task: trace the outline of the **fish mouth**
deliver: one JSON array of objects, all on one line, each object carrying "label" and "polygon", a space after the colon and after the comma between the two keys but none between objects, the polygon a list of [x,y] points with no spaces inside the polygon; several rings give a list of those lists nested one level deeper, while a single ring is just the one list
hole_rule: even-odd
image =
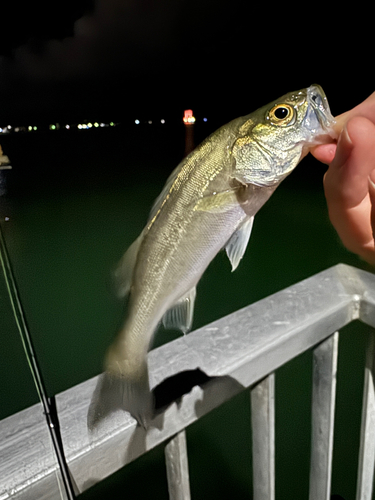
[{"label": "fish mouth", "polygon": [[319,142],[323,141],[322,140],[321,136],[328,136],[330,140],[337,138],[337,134],[334,129],[334,126],[336,122],[330,110],[327,98],[322,88],[319,85],[315,84],[307,88],[307,98],[309,106],[304,120],[304,124],[314,136],[319,136]]}]

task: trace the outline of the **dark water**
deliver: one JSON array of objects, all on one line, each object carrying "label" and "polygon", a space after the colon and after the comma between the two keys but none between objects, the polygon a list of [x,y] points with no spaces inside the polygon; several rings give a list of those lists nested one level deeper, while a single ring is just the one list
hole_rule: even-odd
[{"label": "dark water", "polygon": [[[8,194],[0,199],[0,218],[27,318],[50,396],[100,373],[105,349],[122,321],[123,307],[113,293],[110,274],[122,253],[141,231],[150,207],[168,175],[181,159],[184,151],[184,128],[160,125],[75,132],[63,131],[0,137],[3,150],[11,159],[13,170],[7,174]],[[279,290],[339,262],[343,262],[367,269],[366,265],[343,249],[329,223],[321,183],[324,167],[308,157],[280,187],[256,218],[248,250],[237,271],[232,274],[225,254],[218,254],[198,286],[194,327],[198,327]],[[194,499],[251,498],[251,463],[248,395],[243,393],[187,430],[192,494]],[[307,352],[277,372],[277,490],[279,499],[307,498],[310,427],[311,355]],[[333,475],[333,491],[348,499],[354,498],[362,385],[362,369],[366,331],[355,324],[344,331],[340,339],[340,349],[335,452]],[[0,278],[1,353],[0,419],[5,417],[38,401],[6,297],[5,285]],[[167,498],[162,449],[157,449],[82,495],[84,499],[113,498]],[[197,142],[216,127],[208,124],[195,129]],[[174,337],[170,333],[160,332],[155,342],[162,343]]]}]

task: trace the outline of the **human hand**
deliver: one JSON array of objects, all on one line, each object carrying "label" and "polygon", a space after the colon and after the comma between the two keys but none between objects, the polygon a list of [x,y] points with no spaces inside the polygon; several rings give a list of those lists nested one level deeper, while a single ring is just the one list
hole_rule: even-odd
[{"label": "human hand", "polygon": [[337,117],[336,131],[340,134],[337,144],[327,144],[315,147],[312,153],[317,159],[330,165],[324,177],[324,187],[330,219],[345,246],[351,251],[357,254],[370,263],[375,265],[375,244],[374,240],[375,224],[375,91],[369,98],[351,110]]}]

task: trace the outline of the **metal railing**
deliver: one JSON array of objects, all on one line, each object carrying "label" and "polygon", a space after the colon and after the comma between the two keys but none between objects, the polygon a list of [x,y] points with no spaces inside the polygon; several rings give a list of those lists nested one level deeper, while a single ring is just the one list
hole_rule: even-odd
[{"label": "metal railing", "polygon": [[[151,387],[155,388],[184,372],[204,374],[203,382],[176,401],[159,411],[147,432],[126,413],[119,411],[105,418],[98,430],[90,435],[87,430],[87,412],[98,377],[91,379],[56,396],[61,431],[67,463],[78,492],[83,491],[164,441],[170,499],[188,500],[190,495],[185,429],[192,423],[242,390],[250,387],[253,442],[253,499],[258,500],[275,499],[275,446],[274,371],[309,348],[313,350],[312,433],[309,500],[328,500],[330,495],[337,361],[339,329],[356,319],[375,328],[375,275],[340,264],[150,352],[149,361]],[[0,422],[0,499],[50,499],[58,465],[50,449],[48,430],[40,415],[42,406],[36,405]],[[374,334],[371,332],[367,353],[356,500],[371,500],[375,454]]]}]

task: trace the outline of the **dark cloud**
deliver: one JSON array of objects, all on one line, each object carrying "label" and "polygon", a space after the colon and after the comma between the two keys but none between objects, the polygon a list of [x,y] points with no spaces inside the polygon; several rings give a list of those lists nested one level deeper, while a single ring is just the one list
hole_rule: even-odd
[{"label": "dark cloud", "polygon": [[[58,109],[64,99],[66,106],[84,106],[86,101],[95,100],[105,102],[114,100],[114,94],[119,93],[119,101],[126,94],[130,96],[148,87],[157,88],[164,70],[170,71],[178,50],[185,36],[182,18],[186,2],[182,1],[171,2],[162,0],[157,2],[137,0],[96,0],[92,11],[65,25],[66,36],[61,36],[64,31],[60,25],[54,26],[58,37],[49,32],[50,39],[46,38],[46,34],[41,28],[39,37],[37,32],[31,32],[27,41],[13,48],[11,56],[5,54],[0,61],[0,88],[3,98],[0,104],[5,114],[13,111],[17,114],[34,110],[39,104],[39,111],[54,108]],[[146,101],[151,92],[143,95]],[[49,24],[49,18],[44,17],[45,23]]]},{"label": "dark cloud", "polygon": [[173,50],[174,45],[170,43],[174,33],[178,14],[184,3],[160,1],[153,2],[134,0],[96,0],[93,12],[87,14],[75,21],[72,35],[61,39],[53,39],[41,44],[36,51],[34,43],[28,43],[16,49],[14,53],[13,64],[18,73],[25,78],[36,81],[56,80],[60,81],[95,75],[99,75],[104,71],[108,71],[112,74],[141,69],[145,62],[149,62],[155,56],[159,56],[164,51],[167,58]]},{"label": "dark cloud", "polygon": [[[117,110],[121,107],[163,107],[166,100],[174,101],[175,96],[186,95],[185,88],[190,86],[189,94],[194,94],[192,84],[200,72],[194,68],[200,62],[191,54],[206,53],[201,15],[208,14],[203,7],[199,9],[198,21],[191,21],[197,13],[194,9],[194,2],[160,0],[156,2],[141,0],[96,0],[92,10],[74,20],[66,21],[65,30],[58,25],[47,33],[38,25],[25,42],[13,48],[12,54],[3,56],[0,62],[0,113],[3,117],[36,114],[49,114],[72,111],[87,114],[90,107]],[[49,24],[50,18],[45,19],[45,23]],[[201,47],[197,50],[198,39]]]},{"label": "dark cloud", "polygon": [[[260,102],[290,90],[317,82],[338,92],[343,75],[325,62],[334,60],[335,68],[348,67],[348,55],[337,50],[334,53],[327,33],[319,33],[317,20],[298,12],[285,12],[284,6],[272,7],[272,12],[267,12],[268,6],[243,0],[173,0],[67,0],[60,5],[53,3],[46,8],[44,2],[29,4],[23,14],[23,25],[19,23],[20,17],[14,13],[14,38],[4,46],[3,55],[0,60],[0,121],[13,117],[71,114],[87,115],[91,112],[129,112],[136,108],[159,110],[165,108],[199,106],[216,110],[220,108],[232,116],[252,110],[254,101]],[[361,84],[371,85],[360,59],[356,57],[350,64],[356,67],[356,74],[361,74]],[[351,74],[345,73],[347,83]],[[330,23],[326,17],[325,28]]]}]

